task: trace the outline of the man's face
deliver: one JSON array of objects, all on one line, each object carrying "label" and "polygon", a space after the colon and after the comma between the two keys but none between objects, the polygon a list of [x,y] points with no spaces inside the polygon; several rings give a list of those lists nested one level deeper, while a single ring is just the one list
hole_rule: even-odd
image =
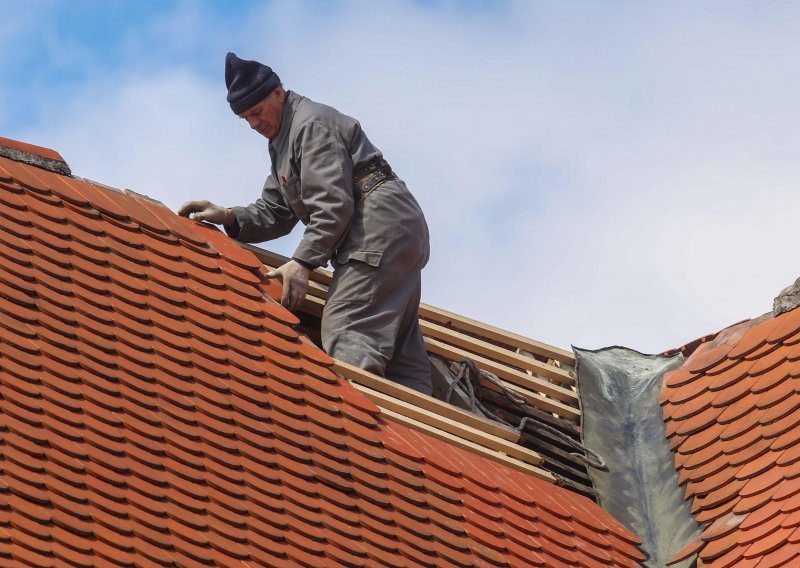
[{"label": "man's face", "polygon": [[274,89],[268,96],[258,103],[245,111],[238,116],[246,120],[251,128],[267,138],[271,139],[277,136],[280,130],[282,115],[283,105],[285,101],[285,92],[283,88],[279,86]]}]

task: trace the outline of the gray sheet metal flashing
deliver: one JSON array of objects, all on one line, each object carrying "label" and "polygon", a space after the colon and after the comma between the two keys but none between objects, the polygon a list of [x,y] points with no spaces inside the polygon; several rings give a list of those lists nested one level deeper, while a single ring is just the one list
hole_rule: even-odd
[{"label": "gray sheet metal flashing", "polygon": [[[646,355],[624,347],[616,346],[597,350],[573,349],[576,354],[578,390],[583,419],[583,441],[586,446],[601,455],[607,466],[606,470],[588,469],[602,507],[642,539],[642,549],[650,556],[644,566],[659,568],[666,566],[666,562],[699,536],[700,530],[690,511],[690,503],[684,500],[684,489],[679,486],[677,473],[667,439],[659,399],[664,374],[683,365],[683,356],[679,354],[671,356]],[[696,559],[690,559],[673,566],[687,568],[696,565]]]}]

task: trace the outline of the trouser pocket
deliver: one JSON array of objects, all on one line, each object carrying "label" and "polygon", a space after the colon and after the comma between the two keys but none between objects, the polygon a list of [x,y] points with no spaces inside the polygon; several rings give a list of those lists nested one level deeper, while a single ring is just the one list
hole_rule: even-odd
[{"label": "trouser pocket", "polygon": [[334,276],[329,292],[328,303],[339,303],[343,302],[356,303],[372,303],[381,273],[380,268],[382,253],[378,251],[357,250],[337,254],[334,263]]}]

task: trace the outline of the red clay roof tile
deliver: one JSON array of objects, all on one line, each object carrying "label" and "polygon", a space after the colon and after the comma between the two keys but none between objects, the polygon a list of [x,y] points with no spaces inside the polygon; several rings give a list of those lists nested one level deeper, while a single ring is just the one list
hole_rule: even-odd
[{"label": "red clay roof tile", "polygon": [[[800,330],[800,309],[775,318],[744,323],[723,332],[715,339],[700,346],[681,369],[666,376],[661,398],[668,433],[680,432],[687,437],[675,444],[675,457],[681,480],[687,482],[687,498],[692,499],[697,520],[707,526],[700,539],[688,547],[686,557],[698,552],[704,566],[719,568],[730,566],[783,566],[795,560],[799,552],[790,539],[795,529],[785,509],[800,510],[800,484],[796,481],[800,471],[800,432],[796,427],[800,422],[800,398],[793,373],[798,355],[795,338]],[[711,405],[721,411],[711,420],[697,419],[704,427],[696,429],[677,419],[694,413],[696,406],[704,406],[704,387],[717,394]],[[711,365],[725,351],[724,358]],[[735,337],[729,344],[725,337]]]},{"label": "red clay roof tile", "polygon": [[[635,537],[590,501],[380,418],[380,409],[329,370],[332,360],[292,328],[300,320],[277,304],[281,285],[266,280],[258,259],[212,227],[181,218],[147,198],[0,158],[0,178],[17,180],[0,184],[0,324],[3,328],[0,361],[0,566],[186,565],[230,566],[241,561],[259,565],[448,566],[638,566],[643,558]],[[715,419],[713,410],[692,431]]]},{"label": "red clay roof tile", "polygon": [[0,146],[4,146],[22,151],[23,152],[38,155],[56,161],[64,161],[60,154],[54,150],[15,140],[6,138],[0,137]]}]

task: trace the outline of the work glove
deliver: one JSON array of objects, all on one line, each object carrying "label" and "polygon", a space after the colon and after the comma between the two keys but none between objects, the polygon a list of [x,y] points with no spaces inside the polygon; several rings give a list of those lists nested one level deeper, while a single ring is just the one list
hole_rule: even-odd
[{"label": "work glove", "polygon": [[224,207],[212,203],[207,200],[197,200],[184,203],[178,210],[178,214],[182,216],[188,217],[193,214],[192,219],[199,221],[203,221],[216,224],[225,224],[228,220],[228,210]]},{"label": "work glove", "polygon": [[278,268],[270,272],[265,276],[268,278],[280,278],[283,283],[283,292],[281,300],[281,304],[291,311],[298,309],[304,300],[308,287],[308,283],[310,270],[294,260],[291,260]]}]

